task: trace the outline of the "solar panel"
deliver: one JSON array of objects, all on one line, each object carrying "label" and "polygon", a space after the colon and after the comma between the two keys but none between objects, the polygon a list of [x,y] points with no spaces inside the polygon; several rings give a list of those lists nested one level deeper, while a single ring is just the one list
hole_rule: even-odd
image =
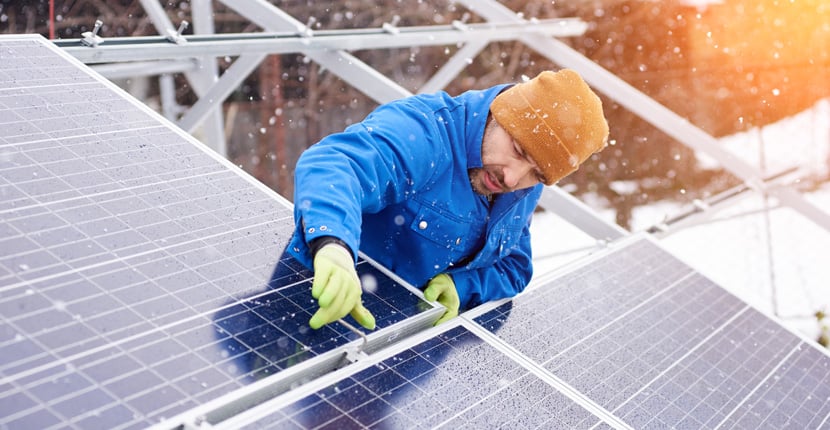
[{"label": "solar panel", "polygon": [[561,392],[517,361],[463,326],[456,326],[410,347],[399,345],[395,353],[388,352],[375,364],[360,368],[317,391],[277,407],[267,404],[263,405],[264,414],[245,423],[227,423],[227,428],[260,429],[309,428],[567,428],[609,428],[601,419],[567,397]]},{"label": "solar panel", "polygon": [[484,325],[497,318],[505,321],[496,335],[633,428],[786,428],[825,428],[830,425],[830,361],[827,353],[789,331],[690,268],[651,241],[640,238],[539,287],[513,301],[508,319],[498,308],[480,316],[475,320]]},{"label": "solar panel", "polygon": [[[292,211],[286,201],[212,153],[121,91],[39,37],[0,38],[0,229],[0,428],[122,428],[147,426],[355,341],[359,336],[337,323],[315,331],[306,325],[316,304],[310,295],[310,272],[283,252],[293,228]],[[389,327],[430,307],[412,292],[361,260],[359,273],[374,278],[378,289],[365,295],[365,305],[378,316],[377,327]]]}]

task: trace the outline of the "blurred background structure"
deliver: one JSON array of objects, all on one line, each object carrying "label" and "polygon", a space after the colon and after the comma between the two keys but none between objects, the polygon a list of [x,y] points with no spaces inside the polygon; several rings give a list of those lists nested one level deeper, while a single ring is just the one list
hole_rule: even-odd
[{"label": "blurred background structure", "polygon": [[[482,26],[506,11],[523,26],[565,17],[577,17],[588,26],[556,40],[574,52],[694,126],[687,132],[659,115],[645,118],[601,71],[589,76],[589,82],[601,92],[611,130],[611,145],[558,185],[627,231],[650,229],[687,258],[705,266],[712,255],[725,265],[705,274],[736,268],[747,276],[719,279],[724,286],[759,297],[755,304],[791,321],[825,344],[830,281],[823,274],[828,248],[828,173],[830,169],[830,6],[821,1],[678,0],[666,1],[573,0],[555,1],[508,0],[500,2],[396,0],[319,2],[307,1],[194,1],[4,0],[0,2],[0,34],[40,33],[76,55],[96,50],[79,41],[101,39],[100,47],[119,61],[82,60],[290,200],[293,190],[293,166],[300,153],[322,137],[360,120],[386,97],[443,89],[452,94],[533,76],[542,70],[567,66],[553,62],[545,48],[522,39],[344,50],[366,68],[350,76],[376,76],[383,84],[349,82],[331,68],[348,57],[335,58],[316,52],[246,53],[229,39],[229,51],[221,55],[161,56],[160,51],[141,59],[134,53],[163,37],[173,46],[178,36],[209,35],[317,35],[355,35],[364,29],[382,29],[390,39],[411,26]],[[777,135],[763,130],[799,114],[799,129]],[[717,138],[724,156],[735,158],[731,166],[705,152],[708,137]],[[780,294],[801,294],[796,310],[779,307]],[[707,234],[685,228],[707,224],[730,227]],[[805,237],[786,228],[805,224],[817,232]],[[751,193],[754,197],[742,207],[728,203]],[[558,231],[549,227],[544,232],[556,243]],[[691,247],[684,234],[700,245]]]}]

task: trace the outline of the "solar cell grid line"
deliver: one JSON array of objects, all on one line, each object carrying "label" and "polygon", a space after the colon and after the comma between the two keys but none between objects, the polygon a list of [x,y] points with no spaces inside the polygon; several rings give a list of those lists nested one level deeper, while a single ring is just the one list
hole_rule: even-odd
[{"label": "solar cell grid line", "polygon": [[[20,209],[2,211],[3,217],[13,223],[17,217],[24,220],[39,215],[45,223],[50,221],[54,223],[72,221],[82,222],[88,221],[87,228],[106,228],[106,225],[100,226],[92,223],[98,219],[103,219],[108,215],[104,209],[96,206],[85,196],[57,201],[48,205],[56,213],[48,213],[42,202],[29,205]],[[116,197],[123,197],[123,195],[136,190],[123,189],[118,193],[111,193]],[[103,183],[119,185],[120,180],[114,178],[108,181],[103,178]],[[160,179],[155,188],[169,187],[169,185],[157,185],[165,183]],[[10,169],[2,169],[3,176],[7,178]],[[37,172],[39,177],[47,176],[47,172]],[[5,158],[10,158],[12,162],[15,162],[14,152],[13,155]],[[93,171],[82,171],[81,174],[96,173]],[[160,193],[158,189],[154,191],[147,189],[148,192]],[[14,183],[9,186],[16,187],[20,184]],[[21,195],[26,195],[25,192],[17,191]],[[154,196],[152,194],[147,194],[145,198]],[[8,151],[9,147],[4,147],[3,151]],[[208,177],[206,182],[211,182]],[[187,170],[180,167],[179,170]],[[221,167],[217,165],[214,169]]]},{"label": "solar cell grid line", "polygon": [[[783,328],[770,320],[762,321],[760,327],[756,326],[758,317],[746,308],[736,318],[717,331],[656,377],[644,384],[642,389],[615,410],[625,419],[636,422],[638,426],[655,426],[676,423],[681,427],[714,428],[771,371],[784,359],[788,348],[792,348],[797,341],[782,335]],[[775,339],[766,345],[747,350],[738,348],[747,332],[755,329]]]},{"label": "solar cell grid line", "polygon": [[[115,191],[137,184],[144,186],[155,185],[163,186],[165,182],[180,177],[193,177],[210,173],[219,174],[226,173],[222,166],[209,159],[197,160],[201,155],[186,142],[173,145],[165,142],[181,136],[159,127],[147,129],[124,129],[97,135],[84,135],[72,138],[53,138],[35,145],[22,143],[7,144],[3,147],[4,179],[18,189],[28,187],[38,192],[22,196],[17,200],[13,199],[5,200],[2,209],[6,210],[45,201],[65,200]],[[46,180],[59,184],[54,187],[35,187]],[[60,159],[41,160],[33,157],[56,157],[59,153]],[[142,131],[144,136],[133,136]],[[120,147],[124,152],[114,152]],[[65,189],[73,184],[72,190]],[[96,175],[103,178],[96,181]],[[12,189],[9,184],[4,189]]]},{"label": "solar cell grid line", "polygon": [[[306,326],[316,304],[310,295],[311,273],[283,252],[293,228],[290,204],[116,88],[38,36],[0,37],[0,73],[11,78],[0,83],[0,233],[0,394],[0,428],[141,428],[218,398],[293,366],[301,365],[357,339],[357,335],[335,323],[315,332]],[[373,280],[377,288],[364,294],[365,305],[378,316],[379,330],[432,308],[415,293],[361,260],[358,273]],[[39,67],[49,73],[26,73],[30,67]]]},{"label": "solar cell grid line", "polygon": [[[602,399],[608,407],[631,395],[640,381],[658,375],[688,351],[692,350],[709,334],[717,329],[711,324],[724,322],[734,311],[741,312],[737,301],[729,301],[724,305],[725,312],[709,316],[704,307],[713,303],[703,298],[706,290],[694,291],[701,296],[683,296],[680,289],[672,289],[622,318],[617,320],[603,332],[598,333],[579,348],[561,355],[545,363],[550,369],[587,375],[580,378],[580,385],[588,386],[601,381],[605,384],[613,383],[615,396],[603,395]],[[589,371],[595,364],[604,369],[623,368],[614,372],[611,377],[595,368]],[[676,312],[672,318],[672,310],[679,309],[685,299],[689,300],[684,312]],[[679,282],[687,282],[695,277],[688,277]],[[631,376],[637,377],[635,381],[629,381]],[[689,309],[696,304],[700,307]]]},{"label": "solar cell grid line", "polygon": [[[595,262],[591,270],[572,272],[554,282],[530,287],[517,302],[521,304],[522,312],[514,317],[500,332],[500,337],[506,339],[537,361],[544,362],[547,358],[567,350],[585,348],[582,344],[591,339],[592,334],[612,323],[618,318],[658,297],[658,293],[668,287],[667,276],[673,269],[666,259],[638,251],[639,244],[633,244],[632,248],[610,249],[608,257]],[[640,267],[619,263],[626,260],[626,256],[637,253]],[[625,275],[615,279],[603,279],[603,273],[621,273]],[[637,287],[639,281],[644,287]]]},{"label": "solar cell grid line", "polygon": [[830,357],[818,349],[815,345],[801,341],[789,350],[787,355],[772,372],[767,373],[761,383],[756,385],[747,397],[719,424],[716,428],[745,429],[762,427],[779,428],[830,428]]},{"label": "solar cell grid line", "polygon": [[607,429],[612,427],[571,400],[490,343],[475,334],[459,321],[438,326],[439,333],[420,334],[374,355],[364,362],[359,362],[320,382],[308,385],[312,391],[300,389],[264,404],[248,415],[240,415],[223,423],[215,423],[214,428],[271,429],[296,428],[450,428],[475,429],[482,428]]},{"label": "solar cell grid line", "polygon": [[[55,331],[48,328],[32,338],[39,340],[45,338]],[[51,354],[63,352],[58,346],[52,346],[51,349],[47,348],[47,352]],[[19,350],[19,342],[14,343],[16,344],[11,345],[13,350]],[[153,320],[138,318],[138,321],[146,323]],[[89,358],[87,353],[82,356],[83,357],[79,357],[79,360],[82,359],[85,361]],[[306,312],[303,316],[307,319],[311,314]],[[31,357],[26,357],[27,362],[31,363]],[[46,314],[46,316],[54,315],[54,312]],[[47,324],[46,326],[47,328],[53,324]],[[16,363],[9,364],[15,366],[18,364]],[[148,329],[153,327],[144,327],[144,329]],[[96,338],[92,338],[92,340],[100,340]],[[40,318],[31,318],[33,319],[40,320]],[[67,318],[65,319],[68,321],[71,319]],[[69,347],[71,348],[75,345],[71,345]],[[35,317],[39,317],[39,315],[35,315]],[[121,320],[124,318],[120,318],[117,320]],[[308,285],[304,288],[307,289]],[[48,320],[51,322],[54,320]],[[156,347],[152,349],[157,349]],[[74,349],[70,351],[74,351]]]},{"label": "solar cell grid line", "polygon": [[[0,259],[9,272],[14,271],[0,281],[4,290],[43,278],[91,266],[105,264],[111,261],[114,254],[122,259],[137,256],[172,247],[179,242],[199,240],[198,235],[210,235],[240,233],[259,224],[264,226],[276,219],[289,219],[291,214],[286,209],[272,203],[262,207],[263,214],[259,216],[246,215],[239,223],[227,222],[222,226],[223,209],[205,210],[191,214],[182,214],[177,218],[172,214],[164,215],[153,223],[145,225],[146,219],[135,222],[128,214],[109,214],[103,205],[88,204],[75,215],[69,216],[64,208],[51,205],[44,209],[50,210],[34,220],[30,217],[22,217],[7,213],[2,215],[15,235],[10,240],[26,240],[27,246],[14,254],[15,248],[9,248],[12,253]],[[263,200],[259,202],[236,201],[239,204],[248,204],[253,207],[267,203]],[[160,214],[167,212],[166,208],[148,207]],[[86,216],[94,219],[88,223],[76,219]],[[45,262],[38,266],[32,260]],[[127,195],[124,200],[137,196]],[[227,229],[217,234],[219,228]]]},{"label": "solar cell grid line", "polygon": [[[624,240],[620,248],[586,259],[583,263],[533,289],[533,293],[517,297],[512,304],[511,315],[497,335],[559,378],[635,428],[759,428],[779,428],[779,423],[811,423],[815,426],[798,428],[823,428],[830,406],[830,390],[817,385],[829,378],[828,354],[730,294],[661,249],[646,236]],[[614,301],[629,294],[611,294],[615,288],[640,288],[652,291],[652,295],[630,309],[607,319],[597,306],[595,285],[609,289],[606,301]],[[627,274],[613,271],[620,268],[636,269],[639,264],[657,260],[663,261],[668,273],[675,269],[676,278],[666,277],[656,285],[647,278],[631,284],[626,281]],[[598,328],[576,342],[556,342],[555,336],[566,337],[573,314],[584,315],[586,310],[601,321],[593,325]],[[536,309],[549,308],[549,331],[541,324],[533,331],[542,335],[526,341],[515,327],[525,325],[530,318],[541,318]],[[581,297],[577,287],[569,292],[584,306],[557,307],[559,285],[569,287],[582,285],[589,292]],[[793,368],[804,381],[804,386],[796,388],[781,383],[781,373]],[[482,311],[474,320],[485,327],[492,321],[503,319],[500,308]],[[598,272],[591,279],[598,284],[583,284],[587,272]],[[749,407],[772,409],[763,412],[745,413]],[[814,408],[791,407],[812,401]],[[757,399],[760,393],[772,392],[771,398]],[[607,258],[615,258],[616,267],[604,263]],[[765,421],[757,416],[769,416]]]},{"label": "solar cell grid line", "polygon": [[[124,369],[125,356],[132,362],[139,363],[138,368],[158,369],[170,385],[194,385],[193,381],[176,379],[182,375],[187,376],[183,363],[199,362],[203,366],[208,364],[242,380],[273,373],[286,366],[287,361],[300,362],[316,354],[317,349],[323,350],[345,343],[345,338],[328,329],[306,334],[301,333],[311,313],[296,305],[292,311],[291,318],[286,322],[285,312],[286,300],[274,300],[281,305],[270,307],[268,302],[274,299],[268,295],[255,298],[251,304],[246,303],[219,310],[212,325],[202,323],[191,329],[193,318],[170,326],[156,329],[147,335],[114,343],[126,351],[112,351],[113,342],[93,352],[107,357],[116,356],[116,362]],[[61,366],[44,364],[37,370],[43,372],[57,368],[69,368],[71,372],[84,374],[111,366],[110,361],[95,360],[91,352],[87,351],[73,360],[64,360]],[[48,379],[39,379],[22,389],[37,391],[38,387],[51,384],[56,376],[51,374]],[[279,290],[286,296],[308,295],[309,286],[307,282],[293,291]],[[273,312],[274,323],[267,322],[262,316],[262,312]],[[141,402],[138,406],[140,412],[146,413],[147,403]],[[121,399],[120,403],[129,405],[134,399]],[[155,358],[160,354],[174,356],[170,359]],[[378,309],[373,303],[367,301],[367,308]],[[382,328],[387,322],[381,319],[378,323]],[[399,318],[405,316],[405,312],[398,312]],[[275,319],[276,315],[282,315],[282,319]],[[258,312],[248,312],[249,307]],[[200,396],[208,394],[199,391]],[[295,339],[303,339],[302,344]],[[386,315],[395,316],[393,312]]]}]

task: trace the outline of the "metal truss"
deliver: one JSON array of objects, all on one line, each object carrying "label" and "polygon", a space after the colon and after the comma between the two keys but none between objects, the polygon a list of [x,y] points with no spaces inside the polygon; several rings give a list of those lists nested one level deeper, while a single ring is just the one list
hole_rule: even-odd
[{"label": "metal truss", "polygon": [[[152,0],[140,1],[161,36],[103,39],[97,35],[97,28],[80,40],[63,40],[55,43],[106,77],[149,76],[170,73],[184,73],[199,99],[177,123],[180,127],[192,133],[199,127],[210,126],[203,134],[203,141],[223,156],[227,154],[222,130],[221,103],[259,64],[269,54],[302,53],[380,104],[409,95],[408,91],[349,53],[355,50],[435,45],[464,44],[463,48],[423,87],[432,90],[443,88],[477,53],[491,42],[517,39],[521,34],[536,33],[544,37],[564,37],[582,34],[587,28],[587,24],[577,18],[514,23],[467,24],[456,22],[449,26],[399,27],[389,23],[376,30],[315,31],[265,0],[247,0],[223,1],[228,7],[263,28],[266,32],[245,34],[215,34],[211,18],[212,10],[210,0],[193,1],[194,36],[185,37],[181,33],[188,23],[181,23],[178,28],[168,19],[159,2]],[[227,56],[238,57],[229,70],[219,76],[215,58]],[[162,100],[173,100],[169,96]]]}]

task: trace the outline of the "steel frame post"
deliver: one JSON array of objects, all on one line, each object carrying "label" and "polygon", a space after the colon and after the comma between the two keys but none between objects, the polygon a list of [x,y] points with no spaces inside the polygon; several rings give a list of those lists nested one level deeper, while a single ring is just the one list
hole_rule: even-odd
[{"label": "steel frame post", "polygon": [[215,103],[225,100],[239,85],[263,60],[267,56],[264,54],[246,54],[241,56],[223,73],[221,77],[187,112],[178,122],[179,127],[191,134],[211,113],[215,107]]}]

